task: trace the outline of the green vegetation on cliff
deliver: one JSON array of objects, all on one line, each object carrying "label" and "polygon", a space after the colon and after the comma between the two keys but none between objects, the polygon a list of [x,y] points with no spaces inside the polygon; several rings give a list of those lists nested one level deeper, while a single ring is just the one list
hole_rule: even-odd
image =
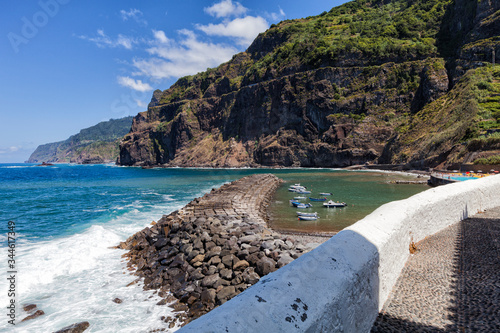
[{"label": "green vegetation on cliff", "polygon": [[498,136],[500,132],[500,66],[490,66],[470,70],[460,79],[453,89],[443,96],[427,105],[419,112],[414,115],[409,122],[402,125],[396,129],[399,133],[399,146],[391,162],[408,162],[416,160],[441,161],[440,155],[446,155],[449,162],[456,162],[463,161],[465,157],[473,152],[485,150],[494,150],[491,143],[498,143]]},{"label": "green vegetation on cliff", "polygon": [[[156,90],[151,106],[137,118],[131,133],[122,141],[119,162],[128,165],[155,164],[206,166],[290,165],[297,166],[343,166],[365,162],[386,163],[411,163],[417,166],[435,166],[445,161],[472,161],[486,156],[469,154],[468,141],[493,135],[499,127],[497,67],[486,66],[492,59],[492,49],[497,49],[497,60],[500,55],[500,3],[474,0],[354,0],[316,16],[280,22],[258,36],[246,51],[235,55],[230,61],[207,71],[179,79],[173,86],[162,92]],[[496,150],[493,146],[486,144],[481,149]]]},{"label": "green vegetation on cliff", "polygon": [[79,163],[95,163],[114,162],[118,156],[119,152],[119,144],[122,137],[130,131],[133,117],[129,116],[121,119],[112,119],[108,121],[101,122],[96,125],[83,129],[77,134],[72,136],[66,140],[58,142],[40,145],[31,155],[27,163],[53,162],[68,163],[66,162]]}]

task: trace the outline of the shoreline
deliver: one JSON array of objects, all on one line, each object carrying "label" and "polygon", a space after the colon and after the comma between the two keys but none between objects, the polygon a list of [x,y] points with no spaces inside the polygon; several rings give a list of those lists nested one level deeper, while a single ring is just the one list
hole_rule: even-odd
[{"label": "shoreline", "polygon": [[153,225],[138,232],[116,247],[129,251],[124,256],[128,261],[127,265],[139,279],[144,279],[144,290],[157,290],[159,296],[163,298],[159,305],[167,304],[178,312],[178,316],[164,319],[170,325],[185,324],[212,310],[256,283],[264,276],[284,266],[329,239],[331,235],[298,233],[283,233],[270,227],[267,220],[267,208],[275,192],[282,180],[271,174],[256,174],[236,180],[195,199],[179,210],[164,216]]}]

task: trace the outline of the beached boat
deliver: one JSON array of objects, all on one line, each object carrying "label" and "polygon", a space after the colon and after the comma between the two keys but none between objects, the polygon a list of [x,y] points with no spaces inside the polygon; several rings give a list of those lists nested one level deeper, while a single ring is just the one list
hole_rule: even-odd
[{"label": "beached boat", "polygon": [[317,212],[310,213],[306,212],[297,212],[297,215],[300,216],[310,216],[308,217],[314,216],[318,216]]},{"label": "beached boat", "polygon": [[319,202],[326,201],[326,198],[315,198],[309,197],[309,200],[312,201]]},{"label": "beached boat", "polygon": [[324,192],[320,193],[319,194],[319,195],[324,196],[330,196],[333,194],[329,192],[328,193]]},{"label": "beached boat", "polygon": [[347,204],[345,202],[339,203],[341,202],[335,202],[331,200],[330,201],[323,203],[323,206],[328,208],[341,207],[345,207]]},{"label": "beached boat", "polygon": [[318,216],[299,216],[298,218],[299,220],[312,221],[316,220],[320,217]]}]

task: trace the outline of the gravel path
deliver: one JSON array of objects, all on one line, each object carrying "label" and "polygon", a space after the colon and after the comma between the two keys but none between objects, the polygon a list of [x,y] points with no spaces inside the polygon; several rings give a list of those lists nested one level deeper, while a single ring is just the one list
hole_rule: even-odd
[{"label": "gravel path", "polygon": [[410,257],[390,296],[374,324],[371,332],[500,332],[500,207],[476,215],[425,239],[417,245],[419,251]]}]

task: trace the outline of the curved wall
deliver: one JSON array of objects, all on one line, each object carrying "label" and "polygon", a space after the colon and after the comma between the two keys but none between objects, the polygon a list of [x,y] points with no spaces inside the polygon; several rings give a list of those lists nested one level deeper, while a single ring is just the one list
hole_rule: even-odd
[{"label": "curved wall", "polygon": [[256,284],[231,300],[182,328],[178,332],[331,332],[335,331],[352,332],[369,332],[378,313],[395,283],[409,255],[409,246],[411,241],[417,242],[448,226],[486,209],[500,206],[500,175],[467,181],[430,189],[404,200],[392,202],[382,206],[363,219],[340,232],[322,245],[275,272],[264,277]]}]

